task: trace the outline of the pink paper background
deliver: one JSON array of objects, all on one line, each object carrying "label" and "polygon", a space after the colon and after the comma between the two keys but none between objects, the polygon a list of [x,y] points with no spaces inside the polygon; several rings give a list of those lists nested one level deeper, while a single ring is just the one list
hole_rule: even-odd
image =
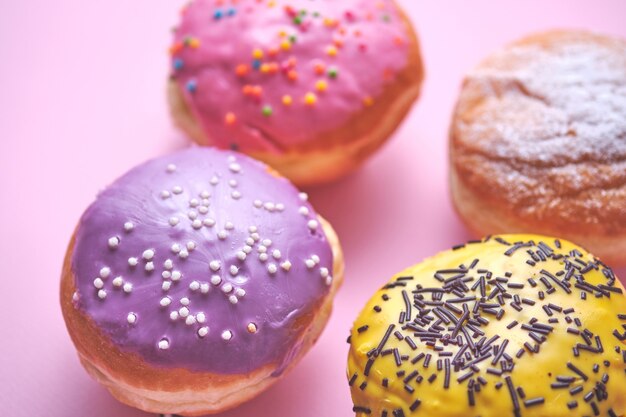
[{"label": "pink paper background", "polygon": [[[65,247],[79,216],[98,190],[137,163],[186,145],[185,139],[171,126],[164,97],[168,63],[166,52],[181,0],[86,1],[82,0],[19,0],[0,3],[0,416],[124,417],[149,415],[120,404],[83,372],[65,329],[58,302],[58,283]],[[447,188],[446,142],[449,119],[463,73],[496,47],[535,30],[559,27],[587,28],[626,37],[626,1],[612,1],[427,1],[403,0],[420,34],[428,73],[421,101],[389,144],[359,172],[338,183],[310,191],[313,203],[335,226],[342,239],[347,260],[347,280],[336,300],[334,315],[316,347],[294,371],[259,398],[223,416],[271,416],[328,417],[353,415],[344,373],[347,348],[345,340],[353,319],[369,296],[395,272],[433,253],[470,238],[451,208]]]}]

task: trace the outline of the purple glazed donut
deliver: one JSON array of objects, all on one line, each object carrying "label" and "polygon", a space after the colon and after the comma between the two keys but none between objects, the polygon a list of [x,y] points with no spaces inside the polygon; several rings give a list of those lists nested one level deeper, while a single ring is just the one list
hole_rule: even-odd
[{"label": "purple glazed donut", "polygon": [[103,191],[83,214],[68,249],[62,277],[61,302],[67,327],[85,368],[119,400],[146,411],[192,415],[223,411],[251,398],[274,382],[313,345],[330,315],[333,296],[342,279],[343,262],[338,240],[331,227],[316,213],[304,194],[263,164],[234,152],[203,148],[193,148],[146,162],[128,172]]}]

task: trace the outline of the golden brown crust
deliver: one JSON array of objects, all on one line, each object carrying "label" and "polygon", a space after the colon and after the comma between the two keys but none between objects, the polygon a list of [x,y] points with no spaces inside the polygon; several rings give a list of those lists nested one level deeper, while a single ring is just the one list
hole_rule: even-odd
[{"label": "golden brown crust", "polygon": [[[143,361],[139,355],[123,351],[115,345],[101,332],[90,318],[74,307],[72,299],[75,289],[75,278],[70,266],[75,240],[73,236],[66,252],[61,279],[60,302],[66,326],[79,355],[81,362],[90,375],[104,385],[120,401],[148,412],[175,413],[189,416],[221,412],[234,407],[252,398],[269,387],[280,378],[270,376],[276,367],[271,364],[267,365],[248,374],[234,375],[227,375],[204,372],[193,372],[182,368],[172,369],[155,367]],[[343,254],[337,237],[333,229],[321,216],[320,220],[333,251],[333,283],[328,294],[310,315],[301,318],[307,325],[297,324],[297,328],[307,327],[307,331],[303,335],[301,350],[282,375],[286,374],[304,355],[316,341],[329,318],[332,308],[332,301],[343,280],[344,266]],[[225,398],[217,401],[200,401],[194,397],[194,393],[213,395],[215,391],[225,393]]]},{"label": "golden brown crust", "polygon": [[[420,93],[424,70],[418,38],[407,15],[400,8],[400,14],[405,24],[409,38],[408,48],[409,54],[406,67],[400,71],[392,82],[385,86],[384,90],[372,106],[365,107],[354,115],[342,128],[325,132],[304,143],[285,148],[282,155],[258,152],[250,155],[273,166],[298,186],[329,182],[350,172],[359,167],[366,158],[380,148],[403,120]],[[168,98],[173,117],[177,125],[189,135],[193,140],[202,145],[212,145],[213,141],[199,126],[185,101],[179,86],[174,80],[170,80],[168,87]]]},{"label": "golden brown crust", "polygon": [[[515,230],[554,234],[575,240],[580,237],[625,239],[626,230],[626,41],[579,31],[554,31],[533,35],[514,43],[489,57],[466,76],[452,122],[450,136],[450,151],[451,167],[458,189],[471,196],[495,218],[490,222],[481,222],[463,215],[463,200],[458,199],[461,193],[453,194],[457,209],[474,230],[481,234],[509,232],[515,231],[489,228],[495,223],[515,225]],[[594,247],[583,240],[577,241],[602,256],[608,248]],[[622,254],[620,263],[626,262],[626,256]]]}]

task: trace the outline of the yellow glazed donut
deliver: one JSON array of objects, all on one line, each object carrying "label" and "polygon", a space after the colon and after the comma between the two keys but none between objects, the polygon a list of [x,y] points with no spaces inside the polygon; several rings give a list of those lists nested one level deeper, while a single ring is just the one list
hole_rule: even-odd
[{"label": "yellow glazed donut", "polygon": [[608,266],[581,248],[569,242],[538,235],[502,235],[470,242],[439,254],[401,272],[371,298],[355,322],[349,339],[350,347],[347,372],[356,416],[407,417],[499,417],[624,416],[626,412],[626,304],[622,285]]}]

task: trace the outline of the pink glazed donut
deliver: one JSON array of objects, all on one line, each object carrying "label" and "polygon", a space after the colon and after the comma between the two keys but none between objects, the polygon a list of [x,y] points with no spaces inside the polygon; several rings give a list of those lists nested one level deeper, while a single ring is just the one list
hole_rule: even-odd
[{"label": "pink glazed donut", "polygon": [[393,0],[195,0],[185,8],[171,48],[172,70],[168,94],[174,121],[199,144],[240,151],[266,162],[299,185],[329,182],[356,169],[365,159],[380,147],[402,121],[419,94],[423,75],[423,69],[417,38],[407,17]]},{"label": "pink glazed donut", "polygon": [[343,278],[343,257],[334,231],[316,212],[297,189],[263,164],[235,152],[197,147],[152,160],[129,171],[100,194],[82,216],[68,248],[61,281],[61,303],[66,325],[85,369],[120,401],[149,412],[195,415],[220,412],[248,400],[270,386],[308,351],[328,321],[334,295]]}]

